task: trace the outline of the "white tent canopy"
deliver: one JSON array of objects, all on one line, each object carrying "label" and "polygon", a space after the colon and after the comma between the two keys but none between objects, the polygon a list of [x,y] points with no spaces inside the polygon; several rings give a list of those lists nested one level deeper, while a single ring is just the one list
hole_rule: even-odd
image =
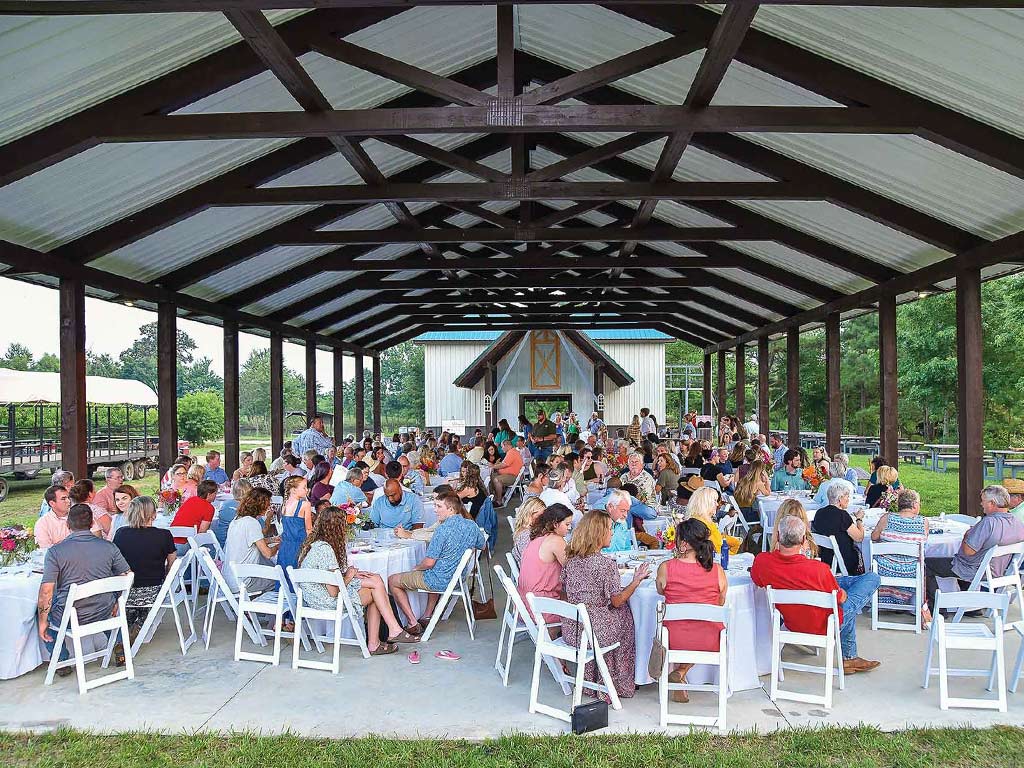
[{"label": "white tent canopy", "polygon": [[[0,403],[14,403],[37,402],[60,403],[60,373],[48,372],[34,372],[0,369]],[[119,405],[129,404],[143,406],[157,406],[157,395],[149,386],[136,380],[94,376],[86,376],[86,399],[90,404]]]}]

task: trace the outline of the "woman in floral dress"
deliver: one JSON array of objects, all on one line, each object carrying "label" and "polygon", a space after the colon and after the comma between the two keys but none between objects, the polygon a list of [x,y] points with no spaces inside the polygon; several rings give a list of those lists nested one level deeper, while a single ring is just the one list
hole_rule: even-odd
[{"label": "woman in floral dress", "polygon": [[[919,544],[925,543],[929,534],[928,521],[920,515],[920,498],[917,492],[909,489],[900,489],[896,499],[897,512],[888,512],[881,517],[871,535],[872,542],[893,542]],[[918,559],[907,555],[885,555],[874,558],[881,577],[913,578],[920,564]],[[925,601],[925,595],[914,595],[915,589],[883,585],[878,590],[879,605],[910,605],[914,599]],[[922,622],[927,625],[932,620],[926,603],[922,611]]]}]

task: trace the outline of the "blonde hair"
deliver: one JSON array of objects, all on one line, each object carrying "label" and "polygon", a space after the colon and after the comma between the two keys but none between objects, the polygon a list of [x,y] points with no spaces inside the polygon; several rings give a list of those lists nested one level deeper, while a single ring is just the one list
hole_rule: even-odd
[{"label": "blonde hair", "polygon": [[690,517],[698,517],[710,525],[714,525],[714,518],[718,508],[719,498],[718,492],[715,489],[707,487],[702,487],[693,492],[687,506],[687,511]]},{"label": "blonde hair", "polygon": [[876,472],[877,483],[891,486],[899,479],[897,470],[891,466],[883,465]]},{"label": "blonde hair", "polygon": [[812,558],[816,558],[818,554],[818,549],[812,535],[810,523],[806,513],[800,501],[796,499],[787,499],[780,506],[777,512],[773,526],[772,550],[778,549],[780,521],[785,517],[794,516],[802,520],[805,525],[805,544],[810,551]]},{"label": "blonde hair", "polygon": [[265,448],[258,448],[252,451],[252,456],[255,461],[259,461],[266,462],[267,455]]},{"label": "blonde hair", "polygon": [[156,505],[153,499],[148,496],[138,496],[133,498],[125,515],[126,522],[129,527],[140,528],[149,526],[155,518],[157,513]]},{"label": "blonde hair", "polygon": [[303,476],[291,476],[286,478],[283,485],[283,494],[285,501],[290,497],[293,490],[301,483],[306,483],[307,479]]},{"label": "blonde hair", "polygon": [[522,532],[530,530],[531,522],[531,518],[536,514],[543,512],[546,507],[543,501],[538,497],[532,497],[525,501],[516,514],[513,535],[517,535]]},{"label": "blonde hair", "polygon": [[195,463],[187,472],[187,479],[197,483],[203,481],[205,474],[205,467]]},{"label": "blonde hair", "polygon": [[586,514],[575,528],[566,550],[566,558],[586,557],[601,551],[605,547],[608,532],[612,523],[610,516],[604,510],[592,510]]},{"label": "blonde hair", "polygon": [[749,507],[753,506],[756,496],[756,491],[758,486],[762,480],[762,476],[764,472],[764,461],[757,459],[750,464],[750,468],[738,483],[734,497],[741,507]]}]

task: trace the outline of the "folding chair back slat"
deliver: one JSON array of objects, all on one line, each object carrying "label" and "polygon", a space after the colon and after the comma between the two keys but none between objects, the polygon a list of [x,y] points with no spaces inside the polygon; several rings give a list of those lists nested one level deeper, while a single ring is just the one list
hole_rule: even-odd
[{"label": "folding chair back slat", "polygon": [[[659,608],[660,622],[679,620],[701,621],[724,624],[719,639],[718,651],[691,651],[683,649],[672,649],[669,644],[668,627],[658,626],[661,640],[666,650],[666,658],[659,681],[660,724],[663,728],[670,724],[694,725],[716,728],[723,734],[726,729],[726,705],[729,692],[728,679],[728,641],[729,611],[726,607],[704,604],[668,604],[660,603]],[[668,713],[669,693],[678,690],[716,693],[718,700],[718,717],[697,716],[689,714]],[[670,665],[687,664],[710,664],[718,667],[719,683],[702,684],[674,683],[669,681]]]},{"label": "folding chair back slat", "polygon": [[[880,604],[878,589],[872,594],[871,611],[871,620],[872,630],[885,629],[908,631],[913,631],[919,635],[922,630],[922,608],[925,594],[924,583],[924,551],[923,542],[882,542],[872,544],[870,570],[879,575],[881,587],[894,587],[913,590],[912,602],[908,604]],[[913,558],[916,565],[913,577],[900,577],[883,575],[880,571],[878,558],[891,556]],[[913,613],[914,624],[881,621],[878,616],[880,607],[890,611],[905,611]]]},{"label": "folding chair back slat", "polygon": [[[770,696],[772,700],[785,699],[818,704],[830,709],[833,695],[832,675],[837,674],[840,691],[845,688],[845,680],[839,632],[840,626],[837,592],[826,592],[807,590],[779,590],[768,586],[766,590],[772,621],[772,670]],[[820,608],[830,611],[824,635],[795,632],[784,627],[779,606],[800,605]],[[825,678],[824,696],[801,693],[780,688],[779,684],[784,678],[784,669],[823,674]],[[789,643],[825,649],[825,666],[799,664],[782,661],[783,647]]]},{"label": "folding chair back slat", "polygon": [[[362,620],[352,604],[342,574],[337,572],[317,569],[296,568],[289,566],[287,570],[289,579],[296,591],[295,610],[295,631],[301,638],[307,630],[318,651],[322,652],[324,642],[333,644],[332,662],[323,662],[300,658],[300,643],[293,642],[292,669],[304,668],[331,671],[333,675],[340,673],[340,645],[356,645],[365,659],[370,657]],[[315,609],[304,603],[303,586],[313,583],[338,588],[337,606],[334,610]],[[332,635],[318,633],[313,621],[323,621],[332,623]],[[355,639],[343,638],[342,629],[346,623],[350,626]]]}]

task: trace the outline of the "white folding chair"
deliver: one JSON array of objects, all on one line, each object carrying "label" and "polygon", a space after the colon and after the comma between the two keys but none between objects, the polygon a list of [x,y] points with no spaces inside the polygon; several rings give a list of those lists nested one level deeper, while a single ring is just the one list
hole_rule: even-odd
[{"label": "white folding chair", "polygon": [[743,529],[744,535],[748,534],[751,529],[751,525],[744,516],[739,504],[732,495],[725,495],[724,497],[736,513],[736,516],[730,516],[733,520],[730,531],[734,530],[737,525]]},{"label": "white folding chair", "polygon": [[[85,693],[90,689],[119,680],[135,678],[126,615],[127,598],[135,575],[130,572],[123,576],[115,576],[80,584],[75,583],[70,585],[67,601],[58,630],[44,685],[52,685],[56,670],[74,665],[76,669],[80,695]],[[118,593],[116,614],[85,624],[80,623],[76,603],[99,595]],[[85,664],[96,659],[102,659],[102,669],[108,668],[119,633],[125,654],[125,669],[86,681]],[[82,639],[96,635],[107,635],[106,648],[87,653],[83,652]],[[69,639],[74,657],[60,661],[61,650],[65,647]]]},{"label": "white folding chair", "polygon": [[[236,620],[238,613],[238,593],[229,586],[220,569],[209,553],[204,547],[193,551],[200,566],[201,573],[205,575],[210,584],[203,621],[203,633],[204,645],[208,650],[212,634],[213,625],[217,607],[220,606],[227,618],[232,621]],[[246,630],[253,642],[262,643],[261,636],[253,626],[245,619]]]},{"label": "white folding chair", "polygon": [[[994,546],[987,551],[967,591],[980,591],[985,590],[995,593],[1006,593],[1011,603],[1015,598],[1021,611],[1021,619],[1024,620],[1024,591],[1020,574],[1021,562],[1024,557],[1024,542],[1015,544]],[[1004,557],[1009,558],[1001,576],[993,572],[993,562]],[[959,608],[953,620],[960,623],[966,609]],[[1003,616],[1004,627],[1009,630],[1008,607]]]},{"label": "white folding chair", "polygon": [[[157,596],[149,606],[149,610],[131,650],[133,656],[137,655],[143,643],[150,642],[163,617],[164,613],[169,610],[173,616],[182,655],[187,655],[188,648],[198,640],[192,614],[189,609],[189,600],[184,581],[184,572],[192,567],[196,554],[190,550],[184,557],[176,558],[168,572]],[[178,607],[183,605],[189,628],[189,637],[185,636],[181,619],[178,612]]]},{"label": "white folding chair", "polygon": [[[202,588],[202,567],[198,557],[198,548],[204,548],[210,551],[215,560],[224,563],[226,559],[223,549],[212,530],[195,534],[188,537],[188,542],[191,550],[195,555],[191,573],[192,579]],[[190,598],[192,615],[194,616],[198,608],[199,589],[197,588],[192,591]],[[207,589],[210,585],[207,579]]]},{"label": "white folding chair", "polygon": [[1009,689],[1011,693],[1016,693],[1019,680],[1024,670],[1024,621],[1017,621],[1004,628],[1007,631],[1014,630],[1022,640],[1010,679],[1010,685]]},{"label": "white folding chair", "polygon": [[[1005,671],[1003,618],[1008,609],[1009,595],[1002,593],[987,593],[974,591],[940,592],[935,595],[935,605],[925,666],[923,687],[927,689],[931,675],[938,675],[940,686],[940,709],[945,710],[952,708],[970,708],[997,709],[1001,712],[1007,712]],[[988,690],[998,687],[996,699],[949,697],[948,677],[977,677],[988,676]],[[992,653],[990,668],[949,668],[947,658],[948,650],[988,651]],[[982,609],[991,611],[993,627],[981,622],[949,622],[941,613],[943,609],[960,611]],[[939,667],[931,667],[934,651],[938,647]]]},{"label": "white folding chair", "polygon": [[[303,660],[300,655],[300,643],[293,642],[292,669],[304,668],[330,671],[336,675],[340,670],[340,645],[353,645],[359,647],[364,658],[370,657],[362,619],[352,605],[342,573],[315,569],[299,569],[289,566],[287,570],[290,581],[296,591],[295,611],[294,618],[297,633],[303,634],[308,631],[319,653],[323,653],[323,643],[333,644],[333,654],[331,663],[311,660]],[[316,583],[339,588],[337,603],[335,609],[316,609],[304,604],[302,585]],[[333,623],[333,630],[330,635],[318,632],[313,621],[324,621]],[[344,623],[349,623],[355,639],[341,637]]]},{"label": "white folding chair", "polygon": [[516,519],[513,515],[506,518],[506,519],[512,533],[514,534],[516,525]]},{"label": "white folding chair", "polygon": [[[660,718],[661,728],[671,724],[685,724],[717,728],[720,734],[726,731],[726,707],[728,694],[727,641],[729,613],[726,607],[703,604],[659,604],[659,615],[663,615],[659,624],[661,640],[666,652],[665,662],[659,682]],[[670,649],[668,628],[661,626],[663,621],[686,620],[719,623],[725,625],[720,633],[718,651],[695,651]],[[718,693],[718,717],[672,714],[668,713],[669,692],[675,690]],[[676,663],[703,664],[719,666],[718,684],[669,683],[669,665]]]},{"label": "white folding chair", "polygon": [[639,550],[639,546],[637,538],[635,528],[630,527],[629,531],[630,543],[630,549],[635,552]]},{"label": "white folding chair", "polygon": [[763,552],[769,551],[771,544],[772,528],[770,524],[767,512],[764,507],[762,499],[758,498],[756,501],[760,523],[762,527],[761,550]]},{"label": "white folding chair", "polygon": [[526,472],[525,464],[518,474],[512,485],[505,489],[500,506],[506,506],[518,490],[522,496],[522,486]]},{"label": "white folding chair", "polygon": [[[269,663],[273,666],[278,666],[280,659],[280,648],[283,631],[285,597],[287,590],[283,572],[279,566],[231,563],[231,567],[239,588],[234,655],[235,661],[247,660]],[[270,655],[241,650],[242,632],[250,620],[259,635],[257,645],[266,646],[265,637],[273,637],[273,649]],[[248,577],[274,581],[278,584],[276,589],[264,592],[255,598],[250,598],[245,582]],[[259,622],[260,615],[270,616],[273,620],[271,629],[264,629]]]},{"label": "white folding chair", "polygon": [[[200,570],[198,563],[194,560],[191,566],[182,573],[191,613],[195,614],[198,601]],[[198,528],[194,526],[170,526],[168,529],[174,538],[184,538],[188,544],[188,540],[198,534]]]},{"label": "white folding chair", "polygon": [[[502,678],[503,685],[507,687],[514,644],[516,640],[524,634],[530,637],[531,641],[536,644],[537,626],[522,600],[514,583],[499,565],[495,565],[494,570],[501,585],[506,591],[508,598],[501,621],[495,666]],[[549,657],[545,657],[545,661],[554,678],[561,686],[566,696],[572,691],[559,664]],[[507,646],[504,644],[507,634]],[[505,656],[502,662],[503,651]]]},{"label": "white folding chair", "polygon": [[849,576],[848,570],[837,542],[834,536],[827,536],[815,533],[812,533],[812,537],[819,550],[824,549],[829,549],[832,553],[832,559],[831,568],[833,573],[837,576]]},{"label": "white folding chair", "polygon": [[511,578],[515,584],[518,584],[519,578],[519,567],[515,560],[514,555],[510,552],[506,552],[506,558],[509,565],[509,573]]},{"label": "white folding chair", "polygon": [[[833,692],[833,674],[837,674],[840,691],[845,688],[845,680],[839,632],[841,627],[836,591],[828,593],[808,590],[778,590],[769,586],[766,590],[772,621],[772,665],[770,695],[772,701],[783,699],[822,705],[826,708],[831,708]],[[780,605],[803,605],[832,611],[827,620],[826,633],[822,635],[791,631],[783,627]],[[825,690],[822,696],[781,689],[778,683],[783,680],[785,669],[825,675]],[[802,664],[782,661],[782,650],[788,644],[825,649],[825,666]]]},{"label": "white folding chair", "polygon": [[437,624],[442,617],[447,619],[456,604],[451,600],[456,597],[462,601],[465,612],[470,636],[474,640],[475,620],[471,603],[470,586],[470,581],[473,575],[473,570],[478,564],[479,549],[467,549],[464,553],[446,588],[439,593],[432,590],[417,590],[421,592],[441,594],[433,612],[429,623],[421,638],[421,642],[427,642],[432,634]]},{"label": "white folding chair", "polygon": [[[611,700],[612,709],[620,710],[622,706],[604,658],[605,653],[618,647],[618,642],[602,648],[596,640],[586,607],[582,604],[574,605],[564,601],[536,596],[528,592],[527,603],[537,621],[536,647],[529,708],[530,713],[540,713],[571,723],[571,709],[567,711],[539,703],[540,666],[542,658],[549,657],[576,664],[575,677],[570,678],[562,672],[559,678],[573,681],[573,695],[572,708],[580,705],[584,688],[606,693]],[[581,630],[579,648],[571,647],[561,635],[556,639],[551,639],[545,619],[545,613],[578,622]],[[587,681],[584,677],[586,664],[594,661],[603,684]]]},{"label": "white folding chair", "polygon": [[[871,630],[885,629],[911,631],[920,634],[922,622],[922,607],[925,593],[924,584],[923,549],[922,543],[901,542],[881,542],[872,544],[871,555],[871,571],[879,575],[881,588],[887,586],[914,590],[914,596],[910,604],[882,604],[884,610],[911,612],[914,618],[913,625],[895,622],[884,622],[879,620],[879,589],[872,594],[871,609]],[[913,577],[903,577],[885,576],[880,573],[877,558],[887,556],[900,556],[912,558],[915,562],[915,573]]]}]

